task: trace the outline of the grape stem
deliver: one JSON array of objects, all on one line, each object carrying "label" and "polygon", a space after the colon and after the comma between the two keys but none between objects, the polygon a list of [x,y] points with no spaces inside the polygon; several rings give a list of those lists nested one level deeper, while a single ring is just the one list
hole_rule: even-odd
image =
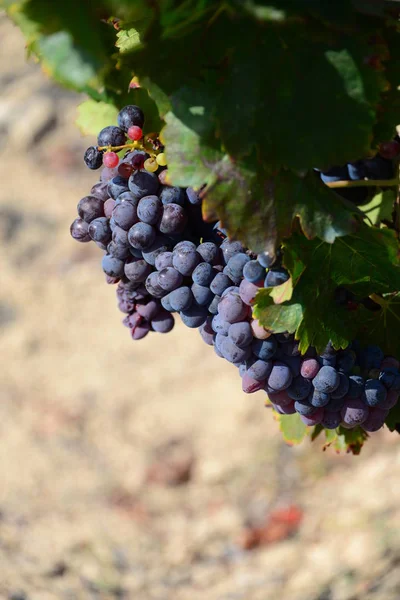
[{"label": "grape stem", "polygon": [[144,151],[148,154],[154,159],[156,158],[157,154],[154,153],[145,148],[145,146],[137,141],[131,143],[118,146],[99,146],[96,148],[100,151],[104,151],[102,150],[109,152],[113,151],[114,152],[118,152],[126,148],[129,149],[139,149]]},{"label": "grape stem", "polygon": [[330,188],[339,188],[362,187],[384,187],[399,186],[399,178],[392,178],[394,179],[372,180],[364,180],[350,181],[344,180],[325,183],[326,186]]}]

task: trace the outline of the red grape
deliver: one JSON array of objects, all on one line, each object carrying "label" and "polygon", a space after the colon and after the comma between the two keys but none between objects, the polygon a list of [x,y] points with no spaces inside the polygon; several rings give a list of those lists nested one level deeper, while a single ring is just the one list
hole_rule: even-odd
[{"label": "red grape", "polygon": [[130,139],[136,141],[140,140],[143,136],[143,132],[141,128],[135,125],[129,127],[127,134]]},{"label": "red grape", "polygon": [[116,167],[118,165],[119,161],[118,155],[114,152],[106,152],[103,157],[103,164],[107,167],[111,169]]}]

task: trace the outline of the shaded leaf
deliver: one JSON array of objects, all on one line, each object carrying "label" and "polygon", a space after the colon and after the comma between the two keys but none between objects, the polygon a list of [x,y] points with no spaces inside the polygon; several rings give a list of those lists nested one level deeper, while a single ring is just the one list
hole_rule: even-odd
[{"label": "shaded leaf", "polygon": [[389,189],[389,190],[379,190],[368,203],[359,206],[359,209],[365,213],[366,217],[365,221],[374,225],[379,225],[383,220],[392,221],[392,215],[396,198],[394,191]]},{"label": "shaded leaf", "polygon": [[93,100],[87,100],[79,105],[77,110],[78,114],[76,121],[76,124],[84,135],[90,135],[97,136],[101,129],[109,125],[116,125],[117,121],[118,109],[113,105],[102,102],[97,102]]}]

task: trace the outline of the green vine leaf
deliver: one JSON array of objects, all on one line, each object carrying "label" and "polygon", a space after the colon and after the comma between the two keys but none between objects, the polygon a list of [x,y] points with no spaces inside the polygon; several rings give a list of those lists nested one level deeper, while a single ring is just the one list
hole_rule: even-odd
[{"label": "green vine leaf", "polygon": [[76,124],[84,135],[92,135],[97,137],[98,133],[105,127],[113,124],[117,124],[118,109],[111,104],[103,102],[97,102],[91,99],[85,101],[79,105],[77,110],[78,114],[76,121]]},{"label": "green vine leaf", "polygon": [[279,422],[280,429],[283,435],[284,440],[290,445],[296,445],[301,443],[307,434],[307,427],[301,420],[300,415],[296,413],[291,415],[278,415],[277,418]]},{"label": "green vine leaf", "polygon": [[[382,339],[381,346],[388,352],[392,352],[390,344],[387,339],[400,323],[400,314],[397,314],[397,296],[383,302],[385,310],[377,312],[366,311],[361,305],[355,313],[344,307],[338,306],[335,300],[335,288],[342,286],[361,296],[367,296],[373,292],[386,293],[400,289],[400,265],[399,244],[394,232],[387,229],[372,228],[363,224],[355,234],[337,239],[334,244],[328,244],[315,240],[310,241],[300,234],[294,234],[284,245],[284,262],[290,273],[296,274],[296,281],[290,301],[277,305],[271,295],[271,289],[264,289],[258,292],[253,313],[263,326],[278,332],[291,331],[300,341],[300,349],[304,353],[310,345],[322,350],[330,339],[335,348],[344,348],[364,327],[370,340],[373,332],[377,343]],[[397,353],[393,350],[394,355],[400,355],[400,344],[396,340]],[[389,319],[396,322],[386,326]]]},{"label": "green vine leaf", "polygon": [[378,191],[367,204],[358,206],[360,210],[365,213],[365,221],[367,224],[378,225],[384,221],[391,221],[394,208],[394,203],[397,197],[392,189]]}]

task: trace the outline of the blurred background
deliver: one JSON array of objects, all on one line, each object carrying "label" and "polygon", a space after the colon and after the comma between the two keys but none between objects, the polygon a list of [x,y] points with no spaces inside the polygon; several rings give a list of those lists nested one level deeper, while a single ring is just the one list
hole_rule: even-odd
[{"label": "blurred background", "polygon": [[396,434],[375,433],[358,458],[323,450],[321,441],[292,448],[283,443],[271,411],[263,407],[263,393],[244,396],[236,369],[217,357],[197,333],[178,324],[170,335],[153,334],[139,342],[133,342],[117,308],[114,287],[106,285],[100,264],[101,252],[92,244],[78,244],[69,237],[69,226],[76,215],[76,205],[96,181],[96,174],[87,170],[82,160],[84,149],[94,141],[82,138],[74,124],[79,96],[53,85],[33,62],[27,62],[21,32],[0,12],[0,247],[0,598],[8,600],[94,599],[187,600],[398,600],[400,596],[400,447]]}]

